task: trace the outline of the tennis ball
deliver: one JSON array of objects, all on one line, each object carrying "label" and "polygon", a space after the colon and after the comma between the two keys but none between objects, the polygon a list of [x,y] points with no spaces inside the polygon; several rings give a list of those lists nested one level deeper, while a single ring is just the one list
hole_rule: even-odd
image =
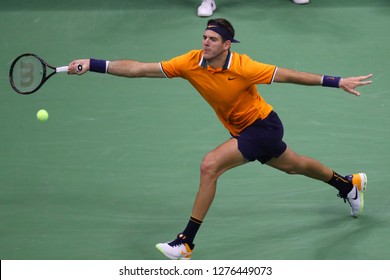
[{"label": "tennis ball", "polygon": [[42,109],[38,111],[37,114],[37,119],[43,122],[44,121],[46,121],[48,119],[49,115],[47,111],[43,109]]}]

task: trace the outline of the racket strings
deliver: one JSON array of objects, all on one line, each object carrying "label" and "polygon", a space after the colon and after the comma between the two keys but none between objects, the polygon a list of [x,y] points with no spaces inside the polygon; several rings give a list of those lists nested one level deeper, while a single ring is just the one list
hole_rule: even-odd
[{"label": "racket strings", "polygon": [[45,70],[44,66],[39,59],[33,56],[23,56],[16,62],[12,70],[12,74],[11,75],[14,87],[21,93],[28,93],[33,91],[40,86],[41,83],[44,78],[45,74]]}]

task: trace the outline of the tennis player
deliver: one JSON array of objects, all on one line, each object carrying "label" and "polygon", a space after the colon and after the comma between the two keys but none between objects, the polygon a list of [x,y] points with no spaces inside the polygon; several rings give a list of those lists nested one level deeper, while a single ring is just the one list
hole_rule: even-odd
[{"label": "tennis player", "polygon": [[[254,61],[249,56],[231,51],[231,43],[238,43],[233,26],[225,19],[213,19],[208,21],[207,26],[203,34],[202,50],[194,50],[166,61],[150,63],[128,60],[111,61],[92,59],[75,60],[69,64],[69,74],[83,74],[88,71],[103,73],[127,77],[147,77],[170,78],[180,77],[189,81],[214,110],[220,121],[231,134],[231,138],[204,156],[200,169],[200,185],[193,207],[191,216],[184,230],[172,241],[155,245],[169,259],[190,259],[194,248],[194,239],[214,199],[218,179],[225,171],[252,161],[256,161],[290,174],[298,174],[322,181],[334,187],[338,192],[338,196],[351,206],[351,215],[356,218],[363,209],[363,192],[366,188],[367,182],[366,174],[358,173],[342,176],[315,159],[295,153],[283,140],[283,125],[273,107],[264,100],[257,90],[256,84],[289,83],[302,85],[340,88],[351,94],[360,95],[356,87],[371,84],[370,75],[344,78],[296,71]],[[80,71],[76,70],[79,64],[84,68]]]}]

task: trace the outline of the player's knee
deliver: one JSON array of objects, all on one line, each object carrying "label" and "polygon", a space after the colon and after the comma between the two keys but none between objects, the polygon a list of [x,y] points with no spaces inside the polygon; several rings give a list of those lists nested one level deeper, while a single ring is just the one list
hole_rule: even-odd
[{"label": "player's knee", "polygon": [[294,175],[298,174],[299,175],[305,174],[309,166],[305,160],[301,160],[301,161],[294,162],[294,163],[287,167],[285,171],[287,174]]},{"label": "player's knee", "polygon": [[284,172],[290,175],[292,175],[301,174],[302,170],[302,163],[298,162],[294,162],[296,163],[293,163],[286,165],[282,168],[280,169]]},{"label": "player's knee", "polygon": [[296,170],[292,168],[290,169],[288,169],[284,170],[284,172],[290,175],[295,175],[300,173],[296,171],[298,170]]},{"label": "player's knee", "polygon": [[211,155],[206,155],[202,161],[200,167],[201,176],[205,176],[212,177],[217,176],[218,172],[218,170],[216,162]]}]

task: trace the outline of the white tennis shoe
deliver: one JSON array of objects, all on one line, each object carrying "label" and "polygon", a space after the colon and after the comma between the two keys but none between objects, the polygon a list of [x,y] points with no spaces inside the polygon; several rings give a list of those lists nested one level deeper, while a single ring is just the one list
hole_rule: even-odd
[{"label": "white tennis shoe", "polygon": [[188,244],[186,243],[178,243],[174,241],[167,243],[160,243],[156,244],[156,248],[167,257],[170,259],[175,260],[190,260],[192,255],[192,250]]},{"label": "white tennis shoe", "polygon": [[198,8],[197,15],[200,17],[208,17],[212,15],[214,10],[216,9],[216,5],[214,0],[203,0],[201,4]]},{"label": "white tennis shoe", "polygon": [[294,0],[292,1],[296,4],[307,4],[311,1],[309,0]]},{"label": "white tennis shoe", "polygon": [[367,184],[367,175],[364,173],[359,173],[355,174],[347,175],[347,179],[353,184],[353,186],[352,190],[348,193],[346,197],[340,196],[340,197],[344,199],[344,202],[348,202],[351,208],[351,216],[355,217],[356,219],[361,212],[362,212],[364,205],[364,191],[366,190]]}]

